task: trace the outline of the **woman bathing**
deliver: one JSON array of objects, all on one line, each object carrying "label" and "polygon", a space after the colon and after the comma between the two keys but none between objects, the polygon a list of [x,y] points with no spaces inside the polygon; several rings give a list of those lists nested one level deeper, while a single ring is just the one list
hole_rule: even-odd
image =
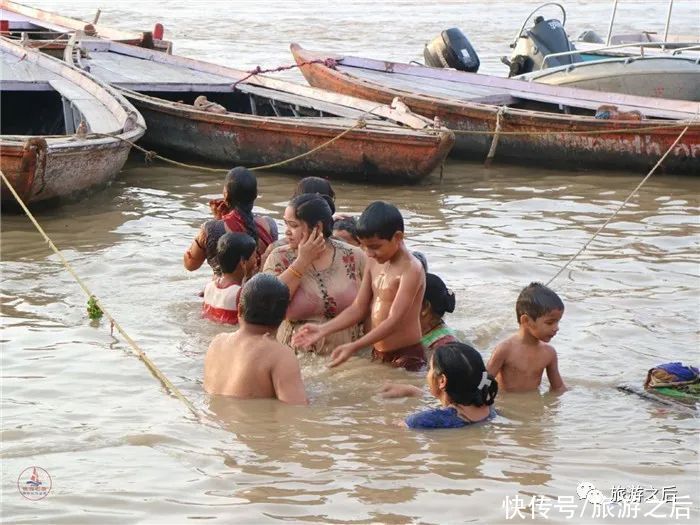
[{"label": "woman bathing", "polygon": [[217,259],[217,242],[224,233],[247,233],[257,242],[258,261],[268,247],[277,237],[276,227],[273,221],[268,217],[257,216],[252,213],[254,202],[257,197],[257,181],[254,175],[247,169],[243,167],[235,167],[226,176],[223,191],[224,201],[212,201],[211,206],[216,219],[210,220],[204,223],[190,246],[186,251],[183,258],[184,265],[187,270],[192,271],[199,269],[206,259],[217,277],[221,273]]},{"label": "woman bathing", "polygon": [[[280,327],[277,335],[280,342],[294,348],[291,342],[292,337],[300,327],[309,322],[321,323],[333,318],[346,308],[351,305],[359,289],[365,265],[365,257],[361,250],[331,238],[333,222],[331,208],[328,203],[329,197],[316,194],[303,194],[292,199],[284,214],[288,245],[275,248],[266,260],[264,271],[277,275],[289,288],[292,299],[285,320]],[[329,353],[337,346],[359,339],[362,335],[362,322],[315,343],[309,350],[324,354]]]}]

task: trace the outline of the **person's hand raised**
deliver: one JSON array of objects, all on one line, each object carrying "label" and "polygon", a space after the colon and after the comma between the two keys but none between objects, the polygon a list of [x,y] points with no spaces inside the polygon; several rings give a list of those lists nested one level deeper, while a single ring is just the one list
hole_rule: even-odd
[{"label": "person's hand raised", "polygon": [[319,227],[314,227],[309,234],[304,236],[298,246],[298,255],[297,259],[299,263],[305,267],[307,267],[314,263],[322,254],[325,248],[325,243],[326,241]]}]

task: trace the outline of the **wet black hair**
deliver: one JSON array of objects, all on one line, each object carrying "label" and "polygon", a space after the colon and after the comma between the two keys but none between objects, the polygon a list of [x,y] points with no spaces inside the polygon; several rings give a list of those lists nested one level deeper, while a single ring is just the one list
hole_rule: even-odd
[{"label": "wet black hair", "polygon": [[331,209],[332,214],[334,214],[336,210],[335,205],[335,193],[329,181],[319,177],[310,176],[300,180],[296,187],[293,197],[296,197],[303,194],[318,194],[322,196],[328,196],[331,201],[327,201]]},{"label": "wet black hair", "polygon": [[498,384],[494,377],[488,374],[481,354],[474,348],[466,344],[458,342],[452,342],[438,347],[433,354],[432,363],[434,377],[441,374],[445,374],[447,381],[445,391],[454,403],[465,405],[481,406],[493,404],[498,391]]},{"label": "wet black hair", "polygon": [[426,273],[426,284],[423,301],[428,302],[433,313],[439,317],[441,317],[447,312],[453,313],[456,305],[455,294],[450,290],[447,287],[440,277],[431,273]]},{"label": "wet black hair", "polygon": [[331,200],[329,196],[316,194],[303,194],[295,197],[290,201],[289,206],[293,208],[296,217],[305,223],[312,229],[320,222],[322,226],[322,231],[324,238],[328,238],[332,235],[333,225],[332,210],[330,206]]},{"label": "wet black hair", "polygon": [[404,225],[403,218],[399,210],[392,204],[382,201],[375,201],[367,206],[359,218],[357,226],[357,233],[359,238],[368,238],[376,236],[381,239],[390,240],[398,230],[404,232]]},{"label": "wet black hair", "polygon": [[274,327],[278,327],[284,320],[290,299],[289,289],[286,284],[271,274],[259,273],[254,276],[243,286],[239,307],[239,314],[246,323]]},{"label": "wet black hair", "polygon": [[419,251],[413,251],[412,254],[416,259],[418,259],[422,266],[424,271],[427,276],[428,270],[428,264],[426,256],[421,252]]},{"label": "wet black hair", "polygon": [[337,230],[344,231],[348,232],[355,240],[359,241],[359,238],[357,236],[357,220],[353,217],[348,216],[344,216],[335,220],[333,224],[333,230]]},{"label": "wet black hair", "polygon": [[244,233],[226,233],[219,238],[217,245],[217,259],[222,273],[233,273],[236,269],[241,261],[249,259],[253,254],[257,247],[256,241],[251,237]]},{"label": "wet black hair", "polygon": [[521,291],[516,302],[516,315],[519,324],[522,315],[525,314],[534,320],[554,310],[564,310],[564,303],[554,291],[541,283],[537,282],[532,282]]},{"label": "wet black hair", "polygon": [[228,172],[225,178],[225,185],[227,192],[227,203],[231,209],[236,209],[243,219],[248,234],[257,242],[258,238],[258,231],[252,211],[257,195],[257,180],[253,173],[245,167],[240,166],[232,169]]}]

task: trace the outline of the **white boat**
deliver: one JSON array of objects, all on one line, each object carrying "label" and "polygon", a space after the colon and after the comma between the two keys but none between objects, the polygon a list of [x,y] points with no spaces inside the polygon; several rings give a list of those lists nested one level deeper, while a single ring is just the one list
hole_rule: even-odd
[{"label": "white boat", "polygon": [[[679,43],[647,42],[634,43],[612,38],[612,22],[607,41],[622,42],[607,46],[595,33],[588,31],[585,36],[586,41],[571,41],[565,31],[566,12],[562,4],[548,3],[535,8],[525,20],[511,45],[513,52],[509,60],[504,60],[510,67],[510,76],[519,79],[549,84],[636,95],[696,101],[700,100],[700,54],[694,56],[692,50],[693,46],[678,48]],[[561,11],[562,19],[546,19],[540,15],[535,18],[532,26],[526,30],[527,24],[534,15],[546,6],[557,6]]]},{"label": "white boat", "polygon": [[650,97],[658,97],[681,100],[700,101],[700,60],[676,56],[648,57],[624,57],[582,62],[535,71],[514,77],[523,80],[556,85]]},{"label": "white boat", "polygon": [[[125,98],[108,86],[57,59],[3,37],[0,41],[0,87],[1,105],[0,168],[19,195],[27,204],[67,197],[90,188],[108,183],[116,176],[125,163],[131,148],[130,142],[136,141],[144,134],[146,127],[143,118]],[[0,196],[4,203],[15,200],[4,184],[0,189]]]}]

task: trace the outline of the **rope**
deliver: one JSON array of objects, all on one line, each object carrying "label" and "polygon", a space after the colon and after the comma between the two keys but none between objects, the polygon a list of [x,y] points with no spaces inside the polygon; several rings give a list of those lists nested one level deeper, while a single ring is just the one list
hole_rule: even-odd
[{"label": "rope", "polygon": [[95,301],[95,302],[128,344],[149,370],[161,383],[167,390],[184,403],[193,415],[199,420],[200,415],[192,404],[171,382],[156,366],[140,348],[108,311],[91,291],[71,266],[40,225],[16,191],[3,172],[0,171],[1,178],[25,213],[30,220],[52,250],[59,258],[66,269],[73,277],[87,296]]},{"label": "rope", "polygon": [[637,192],[643,186],[674,148],[692,124],[691,120],[678,136],[673,143],[648,173],[615,211],[595,232],[591,237],[559,270],[546,284],[548,286],[583,252],[598,235],[618,214]]},{"label": "rope", "polygon": [[299,68],[306,65],[317,64],[322,64],[328,68],[335,69],[337,62],[334,58],[327,58],[325,59],[316,59],[309,61],[304,61],[298,64],[294,64],[290,65],[267,69],[263,69],[258,65],[253,69],[248,71],[246,76],[232,84],[232,88],[234,91],[238,84],[245,81],[258,74],[279,72],[296,68]]},{"label": "rope", "polygon": [[498,142],[501,131],[501,120],[506,110],[506,106],[501,106],[498,110],[496,117],[495,129],[491,144],[487,156],[484,163],[487,168],[491,166]]}]

